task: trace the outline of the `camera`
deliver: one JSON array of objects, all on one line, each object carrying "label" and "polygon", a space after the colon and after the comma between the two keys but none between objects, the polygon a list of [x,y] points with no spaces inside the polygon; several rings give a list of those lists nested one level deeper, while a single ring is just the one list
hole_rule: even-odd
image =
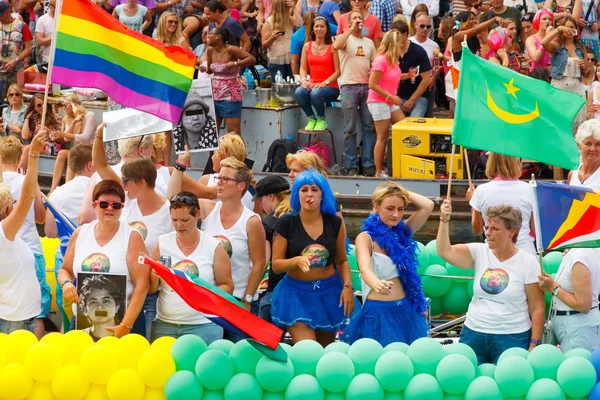
[{"label": "camera", "polygon": [[586,25],[587,28],[591,28],[596,22],[597,21],[593,21],[591,22],[587,22]]},{"label": "camera", "polygon": [[522,12],[524,9],[524,5],[520,4],[517,4],[515,7],[520,11],[518,12]]}]

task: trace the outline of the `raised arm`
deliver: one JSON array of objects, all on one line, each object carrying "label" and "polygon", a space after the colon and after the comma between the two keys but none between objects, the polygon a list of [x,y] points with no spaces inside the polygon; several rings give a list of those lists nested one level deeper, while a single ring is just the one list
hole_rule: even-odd
[{"label": "raised arm", "polygon": [[102,179],[103,180],[113,180],[121,183],[121,179],[109,165],[106,156],[103,140],[103,132],[106,122],[103,122],[96,130],[95,139],[93,143],[92,158],[92,162],[95,169]]},{"label": "raised arm", "polygon": [[418,210],[410,216],[406,221],[405,225],[410,228],[413,233],[420,229],[426,222],[433,211],[434,205],[433,201],[421,195],[414,192],[408,192],[409,200]]}]

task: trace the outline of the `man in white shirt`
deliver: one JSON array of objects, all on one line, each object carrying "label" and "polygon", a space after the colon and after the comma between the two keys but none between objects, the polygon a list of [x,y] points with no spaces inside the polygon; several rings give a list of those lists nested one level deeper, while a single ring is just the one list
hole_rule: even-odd
[{"label": "man in white shirt", "polygon": [[52,37],[54,30],[54,17],[56,4],[56,0],[49,0],[49,9],[48,13],[39,18],[36,24],[35,31],[35,41],[37,46],[42,52],[44,62],[48,62],[50,54]]},{"label": "man in white shirt", "polygon": [[409,40],[423,48],[426,52],[431,64],[432,68],[431,72],[432,76],[431,82],[428,91],[428,105],[425,117],[432,117],[435,100],[434,89],[438,76],[443,69],[438,63],[438,65],[434,64],[434,60],[440,60],[436,57],[440,50],[439,45],[434,41],[428,38],[429,33],[433,26],[431,18],[432,17],[422,14],[415,20],[415,36],[410,37]]},{"label": "man in white shirt", "polygon": [[534,0],[504,0],[504,5],[510,7],[514,7],[518,9],[523,15],[530,12],[535,14],[539,8]]},{"label": "man in white shirt", "polygon": [[429,15],[433,17],[437,17],[439,13],[440,5],[440,0],[401,0],[401,5],[403,14],[409,22],[415,7],[420,4],[425,4],[428,9]]}]

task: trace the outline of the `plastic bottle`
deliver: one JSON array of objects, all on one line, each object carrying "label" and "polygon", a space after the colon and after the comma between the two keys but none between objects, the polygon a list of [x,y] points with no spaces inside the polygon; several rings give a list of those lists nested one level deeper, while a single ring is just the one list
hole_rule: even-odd
[{"label": "plastic bottle", "polygon": [[254,82],[254,78],[250,70],[248,69],[246,69],[246,70],[243,75],[243,76],[246,81],[248,85],[248,90],[254,90],[255,87]]}]

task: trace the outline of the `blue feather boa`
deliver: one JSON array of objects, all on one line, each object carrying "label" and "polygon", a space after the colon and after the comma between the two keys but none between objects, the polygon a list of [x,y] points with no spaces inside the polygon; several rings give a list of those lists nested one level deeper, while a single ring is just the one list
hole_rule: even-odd
[{"label": "blue feather boa", "polygon": [[417,271],[418,261],[416,256],[417,246],[416,242],[412,238],[412,232],[409,227],[405,226],[403,221],[393,228],[386,226],[381,220],[380,216],[376,213],[371,213],[369,217],[363,221],[363,230],[367,232],[371,237],[386,253],[395,265],[406,296],[412,308],[419,314],[425,313],[427,306],[427,302],[423,292],[421,280]]}]

